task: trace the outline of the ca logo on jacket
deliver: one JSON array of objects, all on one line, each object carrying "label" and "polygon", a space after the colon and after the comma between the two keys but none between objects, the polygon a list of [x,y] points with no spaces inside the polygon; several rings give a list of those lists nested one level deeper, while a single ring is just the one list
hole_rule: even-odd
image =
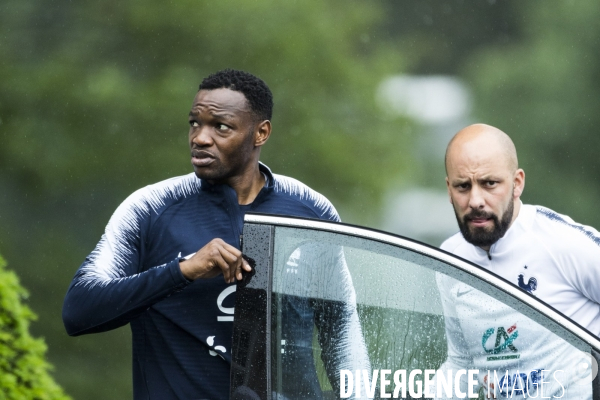
[{"label": "ca logo on jacket", "polygon": [[[506,330],[503,326],[496,328],[490,328],[485,331],[482,337],[482,346],[485,352],[491,355],[487,357],[487,361],[496,361],[501,360],[516,359],[520,358],[520,354],[509,354],[512,353],[516,353],[519,351],[514,344],[514,342],[518,337],[517,325],[515,323]],[[496,334],[493,348],[489,348],[488,342],[495,332]]]}]

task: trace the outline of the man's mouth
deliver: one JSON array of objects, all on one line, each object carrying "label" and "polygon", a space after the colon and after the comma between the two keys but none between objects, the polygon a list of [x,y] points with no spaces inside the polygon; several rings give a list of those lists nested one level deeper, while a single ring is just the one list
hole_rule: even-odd
[{"label": "man's mouth", "polygon": [[191,153],[191,161],[194,166],[199,167],[207,166],[208,165],[215,161],[215,158],[211,153],[204,151],[193,150]]},{"label": "man's mouth", "polygon": [[489,221],[493,221],[492,220],[491,218],[469,218],[468,220],[471,224],[472,226],[477,227],[481,227],[486,226]]},{"label": "man's mouth", "polygon": [[480,212],[473,215],[473,214],[465,216],[465,222],[474,227],[483,227],[489,224],[490,222],[494,223],[494,215],[491,213],[486,213]]}]

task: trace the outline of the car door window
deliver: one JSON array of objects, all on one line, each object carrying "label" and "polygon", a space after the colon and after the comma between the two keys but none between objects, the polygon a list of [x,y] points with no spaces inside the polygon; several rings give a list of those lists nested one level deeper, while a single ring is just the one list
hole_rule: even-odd
[{"label": "car door window", "polygon": [[[365,398],[460,398],[471,397],[592,399],[592,376],[594,363],[591,344],[503,288],[494,277],[487,279],[482,271],[457,268],[457,264],[466,264],[437,250],[405,241],[400,245],[382,240],[392,235],[379,234],[378,241],[366,234],[336,232],[304,227],[270,226],[268,255],[262,265],[268,265],[268,276],[264,276],[264,309],[238,312],[236,303],[236,325],[242,324],[253,312],[254,329],[234,329],[234,342],[241,332],[263,332],[264,356],[255,356],[253,363],[264,366],[265,377],[256,398],[291,399]],[[242,376],[232,381],[234,387],[247,389]],[[237,357],[234,350],[234,367],[244,357]],[[243,294],[252,288],[242,287],[237,295]]]}]

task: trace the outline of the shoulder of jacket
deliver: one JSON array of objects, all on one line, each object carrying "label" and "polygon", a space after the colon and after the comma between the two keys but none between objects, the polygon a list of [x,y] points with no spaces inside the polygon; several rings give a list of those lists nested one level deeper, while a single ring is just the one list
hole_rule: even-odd
[{"label": "shoulder of jacket", "polygon": [[591,245],[600,248],[600,234],[595,228],[578,223],[569,217],[542,206],[534,206],[536,211],[534,229],[536,234],[548,244],[554,244],[562,249],[565,245],[570,248],[575,245]]},{"label": "shoulder of jacket", "polygon": [[280,194],[285,194],[313,210],[318,218],[336,221],[341,221],[335,208],[327,198],[318,192],[296,179],[282,175],[277,174],[273,174],[274,180],[274,192]]},{"label": "shoulder of jacket", "polygon": [[189,196],[198,193],[200,189],[200,181],[193,173],[185,175],[171,178],[152,184],[146,186],[135,191],[121,204],[120,208],[138,209],[148,212],[153,211],[157,213],[166,206],[174,203],[181,199]]}]

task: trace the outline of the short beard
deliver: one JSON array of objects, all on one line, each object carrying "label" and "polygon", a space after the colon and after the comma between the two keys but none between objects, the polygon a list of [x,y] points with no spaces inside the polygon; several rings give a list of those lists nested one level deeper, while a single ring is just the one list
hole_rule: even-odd
[{"label": "short beard", "polygon": [[[497,215],[481,211],[473,211],[465,215],[461,220],[455,210],[455,213],[460,230],[465,240],[475,246],[482,247],[489,247],[503,237],[511,224],[514,210],[514,200],[512,197],[507,208],[503,214],[501,220],[499,220]],[[468,224],[469,221],[476,218],[491,218],[494,223],[493,227],[490,231],[482,227],[475,227],[471,229]]]}]

